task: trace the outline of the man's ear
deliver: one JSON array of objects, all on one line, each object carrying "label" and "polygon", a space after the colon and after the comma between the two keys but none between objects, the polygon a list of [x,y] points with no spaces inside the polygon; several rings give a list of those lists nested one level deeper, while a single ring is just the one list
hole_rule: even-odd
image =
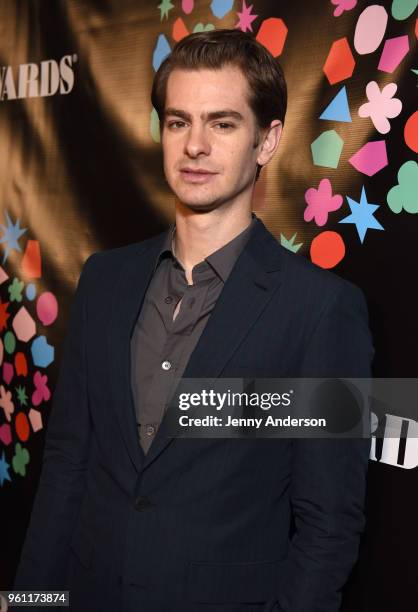
[{"label": "man's ear", "polygon": [[279,144],[281,136],[283,125],[281,121],[276,119],[271,122],[270,127],[263,131],[261,135],[261,147],[257,159],[257,163],[262,166],[267,164],[273,156]]}]

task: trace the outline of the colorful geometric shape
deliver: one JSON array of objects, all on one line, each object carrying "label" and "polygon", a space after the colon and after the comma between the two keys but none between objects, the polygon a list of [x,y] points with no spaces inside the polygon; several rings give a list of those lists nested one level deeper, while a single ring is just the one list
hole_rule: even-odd
[{"label": "colorful geometric shape", "polygon": [[315,165],[333,168],[337,168],[344,143],[342,139],[335,130],[329,130],[322,133],[311,145],[313,161]]},{"label": "colorful geometric shape", "polygon": [[346,224],[355,224],[361,243],[363,243],[368,229],[384,230],[384,229],[374,216],[374,212],[381,206],[376,204],[372,204],[368,202],[364,186],[363,185],[361,194],[360,203],[354,200],[348,196],[346,196],[351,212],[351,214],[339,221],[339,223]]},{"label": "colorful geometric shape", "polygon": [[6,480],[11,481],[11,479],[9,474],[10,464],[6,462],[4,450],[1,457],[0,462],[0,486],[4,486],[3,485]]},{"label": "colorful geometric shape", "polygon": [[5,423],[0,426],[0,441],[3,445],[7,446],[11,443],[12,439],[11,428],[9,424]]},{"label": "colorful geometric shape", "polygon": [[27,310],[25,306],[21,306],[13,319],[12,326],[18,339],[24,342],[29,341],[36,333],[36,325],[34,320]]},{"label": "colorful geometric shape", "polygon": [[404,210],[409,213],[413,214],[418,213],[418,164],[413,160],[409,160],[402,165],[398,172],[398,184],[391,188],[387,195],[387,202],[391,210],[397,214]]},{"label": "colorful geometric shape", "polygon": [[4,355],[4,347],[2,339],[0,337],[0,365],[2,364]]},{"label": "colorful geometric shape", "polygon": [[28,414],[29,420],[31,424],[33,431],[36,432],[42,429],[43,428],[42,415],[39,411],[32,408],[31,408]]},{"label": "colorful geometric shape", "polygon": [[393,0],[391,9],[392,15],[396,20],[404,20],[408,18],[415,10],[418,4],[418,0]]},{"label": "colorful geometric shape", "polygon": [[381,91],[376,81],[370,81],[366,87],[366,94],[369,101],[360,106],[358,113],[361,118],[370,117],[376,130],[383,134],[389,133],[391,127],[388,119],[397,117],[400,113],[402,109],[402,103],[400,99],[393,97],[398,89],[396,83],[387,83]]},{"label": "colorful geometric shape", "polygon": [[25,441],[29,438],[30,432],[29,422],[27,417],[24,412],[18,412],[16,415],[14,424],[17,436],[21,441]]},{"label": "colorful geometric shape", "polygon": [[334,17],[339,17],[344,11],[348,11],[354,8],[357,4],[357,0],[331,0],[331,4],[336,5],[336,7],[333,13]]},{"label": "colorful geometric shape", "polygon": [[387,151],[385,140],[381,140],[377,141],[372,141],[365,144],[352,156],[348,160],[353,167],[360,172],[368,176],[372,176],[388,165]]},{"label": "colorful geometric shape", "polygon": [[22,274],[27,278],[40,278],[42,275],[42,270],[40,248],[39,242],[36,240],[28,240],[23,257],[21,262],[21,266]]},{"label": "colorful geometric shape", "polygon": [[245,0],[242,0],[242,7],[241,12],[237,12],[239,19],[238,23],[234,26],[244,32],[248,31],[253,32],[251,23],[258,18],[258,15],[252,13],[253,4],[247,7]]},{"label": "colorful geometric shape", "polygon": [[334,41],[329,52],[323,67],[323,71],[331,85],[346,79],[352,76],[355,66],[355,60],[351,51],[347,38],[345,36],[344,38]]},{"label": "colorful geometric shape", "polygon": [[36,287],[34,283],[29,283],[26,288],[26,295],[27,299],[31,300],[31,301],[35,299],[36,295]]},{"label": "colorful geometric shape", "polygon": [[32,395],[32,403],[37,406],[44,401],[49,401],[51,394],[50,390],[47,385],[48,379],[47,374],[43,375],[37,370],[34,375],[33,379],[35,390]]},{"label": "colorful geometric shape", "polygon": [[178,17],[175,21],[173,25],[172,32],[172,37],[175,42],[177,42],[181,40],[189,34],[189,32],[182,18]]},{"label": "colorful geometric shape", "polygon": [[154,49],[153,54],[152,64],[154,71],[157,71],[164,59],[171,53],[171,49],[168,42],[166,37],[164,34],[160,34],[157,39],[157,43]]},{"label": "colorful geometric shape", "polygon": [[221,19],[232,9],[233,5],[233,0],[212,0],[210,7],[213,15],[219,19]]},{"label": "colorful geometric shape", "polygon": [[158,6],[159,11],[160,9],[160,21],[162,21],[164,17],[168,20],[169,11],[173,9],[174,5],[169,1],[171,0],[162,0],[162,1]]},{"label": "colorful geometric shape", "polygon": [[23,352],[19,352],[15,354],[14,363],[16,374],[18,376],[27,376],[28,370],[27,362],[25,354]]},{"label": "colorful geometric shape", "polygon": [[36,338],[32,343],[31,348],[32,357],[34,365],[38,367],[47,367],[53,362],[54,358],[54,347],[49,344],[45,336],[41,335]]},{"label": "colorful geometric shape", "polygon": [[407,35],[403,35],[386,40],[379,62],[378,69],[387,73],[392,73],[397,68],[409,51],[409,40]]},{"label": "colorful geometric shape", "polygon": [[215,28],[215,26],[213,24],[209,23],[205,25],[203,23],[199,22],[200,23],[197,23],[193,29],[193,33],[199,32],[210,31],[214,30]]},{"label": "colorful geometric shape", "polygon": [[194,0],[182,0],[181,3],[182,9],[186,14],[190,14],[193,11],[194,7]]},{"label": "colorful geometric shape", "polygon": [[283,50],[287,35],[288,29],[283,20],[279,18],[271,17],[263,21],[255,39],[266,47],[274,57],[280,56]]},{"label": "colorful geometric shape", "polygon": [[3,235],[0,240],[0,244],[6,243],[6,247],[5,252],[3,258],[3,265],[6,260],[11,250],[16,250],[21,253],[21,248],[19,242],[20,237],[27,231],[27,228],[20,228],[20,219],[15,223],[12,222],[9,215],[7,211],[4,213],[6,214],[7,226],[0,224],[0,229],[1,227],[3,231]]},{"label": "colorful geometric shape", "polygon": [[0,265],[0,284],[1,284],[6,281],[9,277],[5,270]]},{"label": "colorful geometric shape", "polygon": [[41,294],[38,298],[36,303],[36,307],[37,315],[40,320],[44,326],[48,326],[52,324],[56,319],[58,314],[58,305],[57,300],[54,294],[50,291],[46,291]]},{"label": "colorful geometric shape", "polygon": [[11,330],[8,330],[4,335],[4,349],[5,349],[7,353],[11,354],[15,351],[16,345],[16,340],[15,336]]},{"label": "colorful geometric shape", "polygon": [[20,443],[16,443],[15,448],[15,454],[12,459],[12,466],[15,473],[25,477],[26,474],[26,466],[29,462],[29,454],[28,450],[20,445]]},{"label": "colorful geometric shape", "polygon": [[339,209],[344,201],[340,194],[332,195],[332,186],[330,180],[327,178],[323,178],[319,184],[318,189],[311,187],[305,193],[305,199],[307,206],[304,212],[304,220],[309,223],[313,218],[318,226],[322,226],[325,225],[328,219],[328,214]]},{"label": "colorful geometric shape", "polygon": [[288,239],[282,234],[280,234],[280,244],[285,248],[294,253],[298,252],[301,247],[302,247],[303,243],[301,243],[295,244],[296,237],[297,233],[294,233],[292,237]]},{"label": "colorful geometric shape", "polygon": [[351,122],[352,120],[348,103],[346,88],[344,85],[337,94],[322,113],[319,118],[324,120],[328,120],[344,122]]},{"label": "colorful geometric shape", "polygon": [[413,151],[418,154],[418,111],[415,111],[408,119],[405,125],[404,130],[404,137],[406,145]]},{"label": "colorful geometric shape", "polygon": [[4,381],[9,385],[14,375],[14,369],[13,364],[7,362],[3,362],[2,369],[2,376]]},{"label": "colorful geometric shape", "polygon": [[361,55],[368,54],[374,52],[380,45],[384,37],[388,20],[388,14],[384,7],[380,5],[370,5],[363,10],[358,19],[355,30],[354,39],[354,49]]},{"label": "colorful geometric shape", "polygon": [[345,245],[341,235],[334,231],[324,231],[315,237],[311,243],[310,252],[311,261],[322,268],[329,269],[334,267],[344,258],[345,252]]}]

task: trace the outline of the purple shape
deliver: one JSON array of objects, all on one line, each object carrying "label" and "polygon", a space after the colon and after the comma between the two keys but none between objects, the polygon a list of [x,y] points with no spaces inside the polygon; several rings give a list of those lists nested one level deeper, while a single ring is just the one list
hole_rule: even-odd
[{"label": "purple shape", "polygon": [[12,364],[10,363],[4,362],[3,365],[3,380],[7,383],[5,384],[9,385],[13,377],[14,373],[14,369]]},{"label": "purple shape", "polygon": [[388,165],[387,151],[385,139],[378,141],[373,141],[367,143],[362,147],[348,160],[350,164],[360,172],[368,176],[372,176]]},{"label": "purple shape", "polygon": [[409,51],[409,42],[408,35],[403,35],[401,36],[392,38],[385,41],[384,47],[379,62],[378,69],[391,74],[399,65]]}]

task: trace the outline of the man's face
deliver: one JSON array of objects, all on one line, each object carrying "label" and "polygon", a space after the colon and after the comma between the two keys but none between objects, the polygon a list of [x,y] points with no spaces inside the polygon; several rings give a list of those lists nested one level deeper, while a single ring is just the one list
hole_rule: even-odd
[{"label": "man's face", "polygon": [[[251,199],[258,152],[254,145],[257,136],[256,119],[247,101],[248,85],[245,77],[239,68],[231,65],[218,70],[204,69],[187,71],[180,69],[173,70],[168,79],[166,93],[165,114],[162,135],[162,143],[164,159],[164,170],[167,181],[177,198],[186,206],[195,211],[208,211],[226,204],[241,201],[248,203]],[[206,174],[197,174],[192,170],[206,170]]]}]

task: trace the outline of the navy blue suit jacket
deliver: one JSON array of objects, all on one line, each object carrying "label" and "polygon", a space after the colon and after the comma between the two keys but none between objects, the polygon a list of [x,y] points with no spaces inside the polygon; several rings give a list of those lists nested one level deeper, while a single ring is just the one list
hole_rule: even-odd
[{"label": "navy blue suit jacket", "polygon": [[[74,300],[46,438],[42,473],[14,587],[24,589],[70,589],[71,610],[141,610],[148,612],[267,612],[278,609],[288,612],[338,612],[342,589],[357,556],[360,536],[364,526],[364,503],[369,440],[293,439],[175,439],[167,437],[164,419],[148,454],[144,455],[139,443],[130,380],[130,339],[164,234],[142,242],[92,255],[84,266]],[[230,275],[184,373],[184,377],[369,377],[373,351],[364,296],[358,288],[281,247],[259,219],[251,236]]]}]

